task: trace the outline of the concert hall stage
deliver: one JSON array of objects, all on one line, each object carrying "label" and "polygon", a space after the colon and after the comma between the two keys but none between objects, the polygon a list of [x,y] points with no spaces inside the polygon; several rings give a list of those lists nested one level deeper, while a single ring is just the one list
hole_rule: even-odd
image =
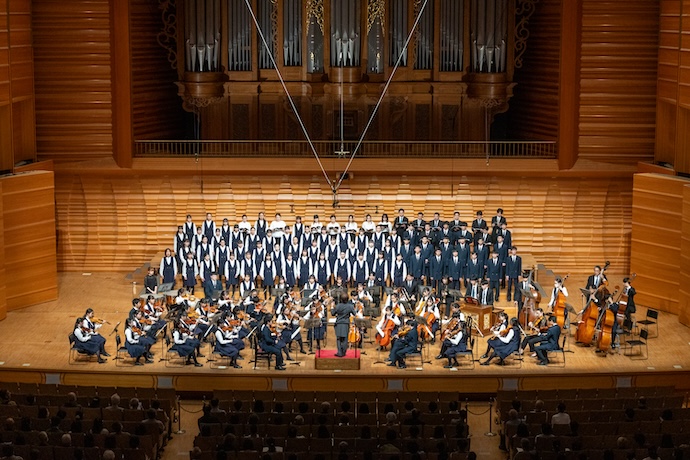
[{"label": "concert hall stage", "polygon": [[[613,353],[605,357],[595,354],[593,349],[577,346],[571,334],[565,366],[561,367],[559,355],[551,366],[540,366],[526,353],[523,362],[507,360],[508,365],[472,366],[466,361],[458,369],[443,369],[446,360],[434,360],[440,346],[437,342],[425,350],[424,363],[417,357],[410,357],[404,370],[393,368],[383,362],[387,354],[378,352],[374,344],[365,341],[360,370],[316,370],[314,355],[292,353],[299,365],[287,364],[287,371],[277,371],[262,362],[254,370],[251,350],[244,349],[241,369],[213,368],[207,361],[211,356],[208,347],[204,348],[203,368],[171,366],[162,360],[164,346],[160,341],[154,347],[155,363],[143,366],[115,365],[115,335],[109,335],[118,321],[123,321],[131,305],[132,283],[123,273],[59,273],[59,300],[11,312],[0,325],[3,346],[0,350],[0,381],[75,384],[106,386],[171,387],[181,392],[210,392],[215,389],[372,391],[437,390],[488,396],[500,389],[579,388],[675,385],[677,390],[690,390],[690,329],[678,323],[677,316],[660,312],[658,338],[654,325],[650,329],[648,360]],[[110,321],[101,330],[108,341],[105,349],[113,356],[106,363],[68,364],[68,336],[72,331],[75,319],[88,307],[94,308],[98,317]],[[584,285],[584,276],[571,276],[567,283],[573,304],[578,307],[577,286]],[[486,339],[479,339],[475,349],[475,359],[485,351]],[[513,314],[515,309],[506,302],[503,293],[497,306]],[[335,348],[332,327],[329,327],[327,348]],[[643,319],[647,309],[638,306],[637,319]],[[123,339],[124,323],[118,328]]]}]

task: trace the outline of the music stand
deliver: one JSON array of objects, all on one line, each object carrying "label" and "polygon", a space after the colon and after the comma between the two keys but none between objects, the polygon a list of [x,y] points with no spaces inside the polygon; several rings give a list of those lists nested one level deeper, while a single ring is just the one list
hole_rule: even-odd
[{"label": "music stand", "polygon": [[[315,318],[311,318],[306,321],[304,327],[311,330],[311,337],[312,335],[311,342],[312,342],[310,347],[313,351],[313,343],[316,339],[315,338],[315,329],[322,326],[322,319],[317,317]],[[320,349],[321,349],[319,340],[317,342],[317,357],[320,357]],[[310,355],[314,354],[314,351],[309,352]]]},{"label": "music stand", "polygon": [[[355,318],[354,322],[356,326],[360,333],[361,339],[361,343],[364,343],[364,336],[363,331],[364,329],[371,330],[372,326],[371,319],[367,318]],[[367,343],[371,344],[374,340],[369,340]],[[367,354],[363,351],[360,351],[361,354]],[[360,350],[364,349],[360,346]]]}]

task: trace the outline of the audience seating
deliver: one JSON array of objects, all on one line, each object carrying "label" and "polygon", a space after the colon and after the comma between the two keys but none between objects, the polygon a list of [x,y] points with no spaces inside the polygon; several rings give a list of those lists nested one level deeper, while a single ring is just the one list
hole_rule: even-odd
[{"label": "audience seating", "polygon": [[[117,458],[155,460],[168,439],[164,437],[171,432],[173,413],[177,397],[174,390],[146,388],[102,387],[84,387],[69,385],[23,384],[6,384],[3,389],[9,391],[10,403],[0,405],[0,419],[4,422],[0,430],[2,442],[13,446],[14,454],[27,459],[32,458],[65,460],[77,458],[99,460],[106,447],[116,451]],[[158,424],[142,423],[147,417],[146,409],[151,408],[155,400],[159,408],[156,412],[156,418],[168,426],[162,433]],[[120,396],[120,409],[107,409],[111,402],[111,396],[116,393]],[[131,398],[137,398],[143,409],[128,409]],[[70,432],[71,446],[62,446],[62,435]],[[109,433],[94,432],[97,423]],[[114,431],[116,422],[121,426],[121,433]],[[47,436],[47,443],[41,442],[41,436]],[[68,397],[68,393],[74,393],[77,398]]]}]

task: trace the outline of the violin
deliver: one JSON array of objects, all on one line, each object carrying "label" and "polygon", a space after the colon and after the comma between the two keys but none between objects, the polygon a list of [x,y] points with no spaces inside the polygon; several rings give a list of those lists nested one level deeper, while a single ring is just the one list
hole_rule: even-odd
[{"label": "violin", "polygon": [[452,318],[448,323],[446,327],[443,331],[441,337],[441,341],[448,339],[456,333],[460,323],[460,322],[459,318]]},{"label": "violin", "polygon": [[131,326],[130,328],[132,331],[133,332],[139,335],[143,335],[143,332],[139,327],[135,326]]},{"label": "violin", "polygon": [[91,322],[95,324],[110,324],[108,321],[100,318],[93,317],[92,319],[91,317]]},{"label": "violin", "polygon": [[502,337],[506,337],[508,335],[512,328],[508,327],[507,327],[498,334]]}]

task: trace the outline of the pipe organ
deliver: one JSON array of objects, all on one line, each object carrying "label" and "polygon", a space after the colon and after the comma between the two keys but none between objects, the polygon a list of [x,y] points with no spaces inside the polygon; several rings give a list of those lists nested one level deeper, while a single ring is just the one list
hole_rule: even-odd
[{"label": "pipe organ", "polygon": [[345,115],[351,125],[346,137],[359,138],[375,107],[386,81],[392,80],[366,138],[372,140],[406,139],[486,140],[493,116],[508,109],[514,83],[516,3],[534,2],[538,0],[177,0],[177,54],[185,56],[178,70],[178,88],[186,109],[197,113],[200,123],[199,137],[203,139],[263,139],[269,135],[276,139],[302,138],[301,131],[295,128],[298,121],[280,81],[281,77],[300,112],[299,116],[315,139],[339,139],[339,118]]}]

